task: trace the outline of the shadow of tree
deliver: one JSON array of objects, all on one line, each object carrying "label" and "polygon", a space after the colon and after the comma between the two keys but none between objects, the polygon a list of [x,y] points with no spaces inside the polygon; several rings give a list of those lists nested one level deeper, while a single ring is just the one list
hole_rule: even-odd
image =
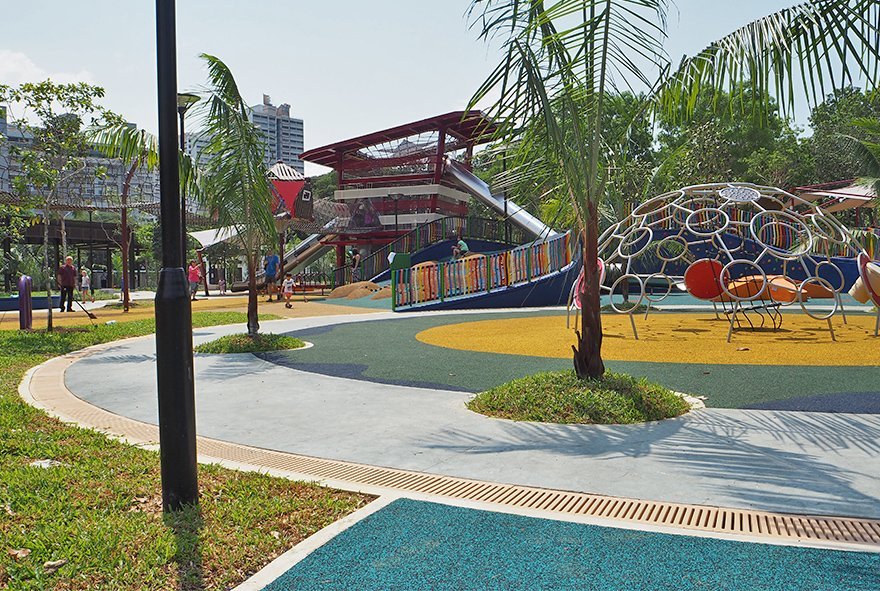
[{"label": "shadow of tree", "polygon": [[[513,452],[540,452],[568,460],[572,458],[586,461],[571,461],[573,480],[595,460],[606,465],[627,458],[645,459],[645,498],[652,498],[650,480],[658,471],[666,475],[654,490],[673,490],[676,471],[698,479],[701,490],[692,490],[694,502],[729,502],[740,506],[776,511],[880,518],[880,416],[768,411],[734,411],[706,410],[676,419],[639,425],[604,426],[594,425],[557,425],[498,421],[487,430],[471,431],[448,428],[418,445],[465,454],[498,454],[498,462],[504,462],[504,455]],[[632,462],[621,462],[621,470],[632,471]]]}]

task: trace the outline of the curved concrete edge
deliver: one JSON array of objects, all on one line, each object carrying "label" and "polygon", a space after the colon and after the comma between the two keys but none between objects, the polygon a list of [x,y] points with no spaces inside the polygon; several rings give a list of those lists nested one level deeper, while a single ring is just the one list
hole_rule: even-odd
[{"label": "curved concrete edge", "polygon": [[[384,500],[402,497],[480,509],[618,528],[784,545],[880,552],[880,521],[818,516],[806,516],[646,501],[481,481],[317,458],[237,444],[199,436],[197,442],[199,463],[222,465],[232,469],[257,472],[349,491],[374,495]],[[64,372],[78,360],[117,345],[121,340],[94,346],[51,359],[27,371],[19,387],[19,394],[29,404],[64,422],[91,429],[128,444],[152,450],[158,449],[158,427],[101,409],[75,396],[65,385]],[[684,525],[666,525],[654,517],[678,511],[682,513],[753,516],[771,524],[771,529],[758,532],[724,531],[704,520]],[[631,508],[623,511],[587,511],[589,507],[612,507],[619,504]],[[819,540],[794,521],[812,524],[812,532],[821,532]],[[649,510],[635,510],[639,506],[656,507]],[[302,550],[290,556],[305,556]],[[775,528],[772,523],[785,524]],[[134,338],[147,339],[154,335]]]}]

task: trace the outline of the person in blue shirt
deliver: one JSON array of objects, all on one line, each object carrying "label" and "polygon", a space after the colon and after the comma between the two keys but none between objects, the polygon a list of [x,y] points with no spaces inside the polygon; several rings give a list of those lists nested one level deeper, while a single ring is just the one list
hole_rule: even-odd
[{"label": "person in blue shirt", "polygon": [[279,273],[280,261],[279,257],[270,250],[264,259],[264,264],[265,280],[268,296],[267,302],[273,302],[272,297],[276,289],[276,283]]}]

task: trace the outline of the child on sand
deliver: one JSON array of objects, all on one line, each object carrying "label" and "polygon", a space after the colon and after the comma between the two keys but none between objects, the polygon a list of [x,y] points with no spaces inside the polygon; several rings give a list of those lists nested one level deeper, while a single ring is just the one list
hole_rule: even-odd
[{"label": "child on sand", "polygon": [[291,273],[286,273],[285,278],[282,284],[282,294],[285,300],[285,307],[289,309],[293,307],[291,303],[291,299],[293,295],[294,291],[295,283],[292,277]]}]

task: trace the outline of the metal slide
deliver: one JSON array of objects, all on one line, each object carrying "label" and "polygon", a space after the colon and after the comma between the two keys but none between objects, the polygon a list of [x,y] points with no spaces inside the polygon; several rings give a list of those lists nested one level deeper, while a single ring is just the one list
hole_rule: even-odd
[{"label": "metal slide", "polygon": [[[293,272],[296,267],[306,266],[313,261],[323,255],[333,247],[321,244],[321,239],[325,237],[329,240],[335,239],[335,235],[312,234],[296,245],[290,250],[285,253],[281,267],[282,274],[288,272]],[[248,290],[248,281],[244,280],[233,284],[230,290],[235,292]],[[264,285],[264,281],[265,273],[261,269],[256,275],[256,284],[258,289]]]},{"label": "metal slide", "polygon": [[487,184],[454,159],[445,157],[444,173],[452,180],[476,199],[503,216],[505,212],[509,220],[541,241],[558,235],[558,233],[546,225],[519,205],[499,195],[492,195],[490,188]]}]

